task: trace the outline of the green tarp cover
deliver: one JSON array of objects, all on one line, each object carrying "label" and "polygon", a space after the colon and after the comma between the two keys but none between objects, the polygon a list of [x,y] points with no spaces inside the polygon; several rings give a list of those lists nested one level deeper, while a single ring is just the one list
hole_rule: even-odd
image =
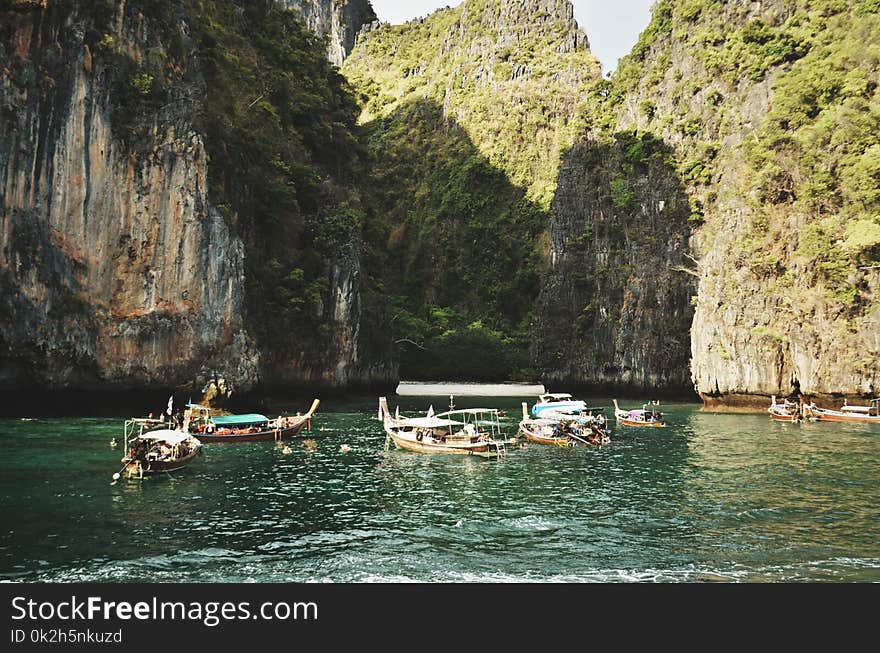
[{"label": "green tarp cover", "polygon": [[268,422],[268,418],[260,414],[238,414],[240,415],[217,416],[211,418],[215,425],[220,426],[241,426],[257,424],[263,424]]}]

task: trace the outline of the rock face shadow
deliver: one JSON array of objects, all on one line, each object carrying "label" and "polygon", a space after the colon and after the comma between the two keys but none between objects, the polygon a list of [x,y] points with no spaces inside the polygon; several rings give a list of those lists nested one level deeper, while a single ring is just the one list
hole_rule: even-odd
[{"label": "rock face shadow", "polygon": [[[511,182],[504,172],[491,164],[463,128],[433,101],[421,100],[404,104],[388,116],[366,124],[376,185],[381,190],[376,198],[382,223],[372,231],[383,235],[387,288],[398,298],[397,317],[392,323],[400,354],[400,377],[409,380],[454,380],[505,381],[528,364],[527,327],[539,289],[541,258],[536,245],[550,220],[547,211],[527,197],[525,189]],[[447,318],[453,333],[433,333],[433,327]],[[418,328],[405,324],[401,312],[420,321]],[[432,334],[424,341],[424,329]]]},{"label": "rock face shadow", "polygon": [[561,165],[550,227],[550,270],[544,279],[533,329],[533,363],[549,387],[577,387],[599,393],[610,392],[694,395],[690,377],[690,331],[694,309],[690,300],[696,291],[695,263],[687,257],[691,230],[689,202],[675,168],[672,148],[649,133],[621,132],[608,141],[584,140],[568,150]]}]

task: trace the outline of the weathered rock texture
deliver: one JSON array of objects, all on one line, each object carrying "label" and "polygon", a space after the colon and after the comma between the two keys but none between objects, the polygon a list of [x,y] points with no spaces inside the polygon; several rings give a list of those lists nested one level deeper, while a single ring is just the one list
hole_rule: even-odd
[{"label": "weathered rock texture", "polygon": [[551,265],[539,299],[532,354],[545,383],[554,387],[583,387],[595,392],[638,392],[684,394],[689,390],[689,331],[692,315],[693,277],[683,272],[689,246],[688,201],[672,166],[670,148],[648,136],[625,133],[610,141],[587,141],[572,148],[563,161],[553,205],[550,237]]},{"label": "weathered rock texture", "polygon": [[[677,324],[684,337],[684,318],[691,313],[685,289],[697,281],[690,338],[690,374],[695,388],[709,406],[766,406],[769,394],[787,394],[796,380],[805,394],[822,402],[838,403],[835,397],[875,395],[880,377],[880,322],[878,253],[877,186],[877,57],[861,53],[877,52],[877,11],[864,3],[750,2],[663,2],[656,5],[652,21],[610,83],[596,89],[607,98],[603,108],[588,110],[589,141],[608,142],[617,131],[634,130],[660,141],[672,153],[665,171],[649,178],[622,160],[608,185],[617,207],[610,220],[623,215],[625,225],[644,232],[644,218],[657,212],[659,241],[641,257],[638,245],[628,244],[609,261],[600,257],[591,274],[597,294],[578,294],[580,266],[588,261],[568,256],[564,243],[587,238],[591,257],[604,250],[600,226],[610,213],[597,213],[592,191],[609,165],[606,159],[581,165],[579,179],[567,179],[571,165],[564,166],[554,207],[553,243],[555,264],[544,290],[545,306],[583,304],[586,315],[594,315],[607,281],[660,288],[665,297],[654,309],[640,312],[635,322],[623,317],[609,330],[600,323],[572,336],[572,349],[557,348],[558,363],[547,376],[597,384],[596,369],[605,365],[609,376],[598,375],[599,380],[615,381],[631,347],[642,350],[637,378],[680,385],[688,370],[683,340],[670,333],[658,338],[649,333],[660,323]],[[549,331],[549,342],[537,352],[554,351],[553,317],[541,320],[536,338]],[[672,196],[672,216],[651,209]],[[584,351],[569,368],[565,355]],[[677,258],[690,243],[692,260]],[[632,201],[634,211],[618,210]],[[577,170],[577,147],[571,157]],[[676,352],[665,360],[657,355]]]},{"label": "weathered rock texture", "polygon": [[[91,19],[57,6],[24,13],[4,13],[0,54],[3,137],[0,141],[0,176],[3,199],[0,214],[0,276],[3,285],[2,348],[2,382],[6,385],[26,381],[50,387],[109,382],[119,385],[160,385],[194,376],[205,365],[220,364],[245,385],[256,382],[259,357],[244,334],[242,316],[243,248],[208,202],[206,194],[206,156],[201,137],[193,129],[185,105],[172,104],[158,113],[148,126],[151,147],[132,153],[111,131],[107,74],[92,56],[85,38]],[[158,45],[139,16],[125,13],[115,24],[114,37],[136,59]]]},{"label": "weathered rock texture", "polygon": [[[335,259],[326,261],[327,330],[333,344],[318,352],[304,349],[297,360],[278,360],[259,351],[251,337],[244,278],[246,248],[230,223],[212,206],[208,191],[208,154],[194,111],[206,92],[181,4],[169,3],[177,16],[164,16],[164,26],[147,17],[139,3],[16,3],[0,13],[0,383],[8,388],[164,387],[204,383],[209,374],[220,373],[241,391],[260,383],[335,384],[386,382],[394,376],[389,337],[382,338],[383,311],[379,302],[362,328],[360,235],[357,231]],[[168,79],[162,104],[142,109],[154,77],[119,69],[120,62],[158,71]],[[349,2],[335,24],[357,31],[347,21]],[[121,111],[120,92],[136,95]],[[177,49],[174,59],[166,56],[171,46]]]},{"label": "weathered rock texture", "polygon": [[317,34],[328,37],[328,58],[338,66],[341,66],[355,44],[358,33],[364,26],[375,23],[376,17],[369,0],[279,0],[280,4],[298,13],[311,30]]}]

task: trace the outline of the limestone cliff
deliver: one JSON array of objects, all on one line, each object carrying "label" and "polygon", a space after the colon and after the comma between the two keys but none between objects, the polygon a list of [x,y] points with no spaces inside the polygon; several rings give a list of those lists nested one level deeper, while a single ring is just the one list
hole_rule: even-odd
[{"label": "limestone cliff", "polygon": [[377,200],[383,220],[375,231],[386,237],[388,283],[395,305],[393,327],[401,348],[401,373],[404,378],[465,378],[491,380],[534,377],[528,361],[528,326],[541,272],[547,264],[548,212],[555,190],[561,154],[575,140],[574,121],[587,88],[599,78],[599,66],[567,0],[470,0],[402,25],[380,25],[361,38],[342,69],[363,97],[361,118],[374,159],[374,174],[382,191]]},{"label": "limestone cliff", "polygon": [[[0,177],[4,186],[0,228],[0,274],[3,286],[2,345],[3,385],[29,382],[50,387],[107,382],[122,385],[165,385],[198,374],[201,367],[222,364],[242,385],[256,382],[259,359],[243,330],[242,245],[207,201],[205,148],[184,107],[172,101],[149,120],[150,149],[132,153],[112,134],[106,73],[92,55],[95,43],[87,43],[92,16],[52,8],[3,13],[0,53],[3,138],[0,142]],[[141,16],[124,12],[108,31],[137,60],[159,45]]]},{"label": "limestone cliff", "polygon": [[[309,301],[324,318],[320,342],[290,334],[283,342],[262,338],[254,307],[265,303],[246,279],[272,261],[253,260],[248,207],[223,205],[234,197],[217,195],[217,178],[234,172],[218,154],[216,134],[205,126],[206,99],[214,93],[202,67],[213,60],[200,28],[196,4],[147,0],[143,2],[60,3],[12,2],[0,8],[0,262],[0,382],[4,387],[77,388],[167,387],[202,381],[216,371],[240,389],[283,382],[329,385],[386,381],[393,375],[389,344],[379,335],[385,318],[381,301],[364,306],[359,227],[352,223],[330,253],[323,249],[303,278],[316,288]],[[235,15],[235,3],[216,3],[220,19]],[[294,233],[278,247],[294,251],[303,244]],[[297,353],[281,362],[276,354],[279,348]],[[249,5],[247,19],[267,10]],[[313,48],[302,37],[292,47]],[[324,186],[334,187],[332,175],[325,172]],[[309,152],[297,170],[308,171]],[[310,152],[322,151],[315,139]]]},{"label": "limestone cliff", "polygon": [[[832,395],[875,395],[880,367],[880,307],[877,302],[880,231],[878,189],[878,20],[876,2],[720,2],[693,0],[657,3],[651,22],[611,80],[594,89],[605,100],[586,112],[587,141],[613,142],[617,133],[628,130],[662,142],[669,152],[666,180],[656,177],[646,186],[637,167],[620,165],[607,187],[614,203],[633,206],[624,222],[637,228],[659,199],[677,196],[674,206],[688,205],[671,224],[665,221],[648,270],[614,269],[639,255],[628,245],[612,263],[601,261],[593,275],[652,285],[660,275],[664,290],[681,274],[673,299],[642,317],[641,324],[678,319],[690,312],[684,288],[696,281],[690,344],[690,371],[695,388],[708,404],[765,406],[768,394],[788,393],[796,380],[805,394],[829,402]],[[673,360],[652,363],[651,375],[679,379],[688,371],[681,341],[670,335],[662,340],[641,338],[658,352],[678,348]],[[616,339],[592,327],[574,339],[575,345],[605,361],[595,343],[625,342],[630,327],[621,319]],[[554,209],[554,230],[593,240],[595,230],[580,231],[564,198],[562,180]],[[550,277],[544,291],[554,301],[577,294],[576,267],[569,265]],[[593,189],[607,162],[581,168],[580,188]],[[586,357],[585,366],[567,376],[594,383]],[[689,242],[692,250],[684,260],[667,254]],[[573,212],[585,219],[594,213],[589,202]],[[585,313],[596,313],[582,295]]]},{"label": "limestone cliff", "polygon": [[369,0],[278,0],[283,6],[296,12],[314,33],[328,37],[328,57],[336,66],[341,66],[355,44],[358,33],[366,25],[371,25],[377,20]]},{"label": "limestone cliff", "polygon": [[688,200],[671,163],[672,155],[668,146],[647,134],[620,132],[612,139],[594,138],[578,144],[567,153],[560,171],[558,189],[553,202],[550,237],[551,263],[539,297],[531,353],[545,383],[554,387],[581,387],[593,392],[668,394],[683,395],[690,387],[688,368],[690,342],[688,336],[693,311],[691,300],[695,287],[690,276],[681,272],[689,247]]}]

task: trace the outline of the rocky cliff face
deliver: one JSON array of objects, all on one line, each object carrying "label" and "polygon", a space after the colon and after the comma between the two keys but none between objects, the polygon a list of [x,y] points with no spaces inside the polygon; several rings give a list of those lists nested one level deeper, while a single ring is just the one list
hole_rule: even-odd
[{"label": "rocky cliff face", "polygon": [[[620,130],[636,130],[663,143],[671,154],[664,179],[655,177],[647,189],[638,170],[624,163],[607,186],[619,205],[632,198],[634,211],[624,213],[626,225],[637,226],[655,201],[677,188],[679,214],[652,250],[652,264],[638,272],[637,251],[627,245],[613,263],[600,263],[598,275],[645,284],[676,270],[692,278],[679,280],[679,289],[636,324],[674,321],[690,313],[684,287],[696,282],[690,344],[690,370],[694,386],[709,406],[766,406],[767,395],[788,393],[794,380],[810,397],[830,402],[833,395],[866,396],[877,392],[880,326],[877,299],[879,230],[876,185],[877,59],[859,54],[877,48],[877,10],[864,3],[748,2],[663,2],[656,5],[651,23],[610,82],[595,89],[606,101],[586,112],[590,140],[612,139]],[[654,360],[642,377],[682,379],[688,368],[681,342],[670,333],[662,339],[639,336],[653,351],[677,350],[673,360]],[[600,361],[608,360],[593,343],[604,342],[607,353],[631,331],[622,319],[616,337],[592,327],[572,341]],[[577,294],[576,266],[569,265],[550,277],[544,291],[550,304]],[[554,208],[554,232],[570,232],[568,239],[597,237],[570,217],[561,182]],[[575,187],[591,189],[608,163],[585,166]],[[567,377],[595,382],[588,360]],[[591,203],[580,201],[572,212],[590,225]],[[689,243],[691,250],[684,261],[668,254]],[[566,254],[554,238],[554,255]],[[670,289],[665,277],[659,287]]]},{"label": "rocky cliff face", "polygon": [[[222,364],[242,385],[256,382],[259,359],[243,330],[242,245],[207,201],[205,148],[184,107],[172,104],[155,115],[147,127],[152,147],[132,153],[112,134],[106,73],[86,41],[92,17],[55,8],[4,14],[0,62],[5,74],[0,79],[4,138],[0,142],[0,172],[4,198],[0,220],[0,275],[3,284],[2,371],[4,385],[30,382],[49,387],[111,382],[121,386],[160,385],[197,375],[202,367]],[[139,16],[123,12],[113,26],[112,36],[127,47],[130,57],[140,58],[159,45]]]},{"label": "rocky cliff face", "polygon": [[380,303],[363,307],[359,231],[355,228],[338,252],[316,262],[314,275],[322,276],[320,302],[327,326],[320,352],[289,337],[285,349],[299,352],[282,363],[248,333],[255,332],[253,302],[246,289],[246,233],[241,232],[241,217],[219,212],[211,192],[210,156],[199,114],[207,92],[192,34],[195,13],[187,3],[48,3],[15,2],[0,15],[0,119],[4,136],[0,140],[0,285],[0,382],[6,387],[36,386],[41,388],[162,387],[201,382],[216,371],[239,389],[284,382],[330,385],[387,381],[394,374],[389,344],[376,335],[385,317]]},{"label": "rocky cliff face", "polygon": [[278,0],[283,6],[296,12],[314,33],[328,37],[328,58],[338,66],[342,66],[345,59],[354,47],[358,33],[364,26],[373,24],[377,20],[369,0]]},{"label": "rocky cliff face", "polygon": [[694,278],[684,272],[689,247],[688,200],[672,165],[670,148],[647,134],[624,132],[609,140],[601,139],[579,143],[567,153],[560,171],[558,189],[553,202],[550,238],[551,262],[538,302],[532,354],[545,383],[554,387],[584,387],[594,392],[639,392],[681,394],[689,392],[689,329],[693,312],[691,301],[695,288]]},{"label": "rocky cliff face", "polygon": [[[692,372],[694,385],[708,406],[766,406],[768,395],[787,393],[796,381],[803,393],[821,404],[839,406],[840,397],[876,396],[880,388],[880,249],[877,193],[868,189],[880,182],[880,168],[871,153],[878,151],[878,58],[863,58],[860,52],[876,50],[880,44],[880,17],[863,3],[825,3],[818,8],[808,3],[745,3],[718,16],[706,15],[703,20],[736,20],[742,41],[758,53],[745,79],[727,75],[706,86],[725,98],[716,104],[728,117],[711,136],[720,145],[711,194],[705,198],[705,219],[696,241],[701,273],[692,333]],[[710,76],[702,60],[690,63],[703,78]],[[872,170],[868,184],[857,181],[866,169]],[[847,85],[846,80],[861,79],[863,84]]]}]

